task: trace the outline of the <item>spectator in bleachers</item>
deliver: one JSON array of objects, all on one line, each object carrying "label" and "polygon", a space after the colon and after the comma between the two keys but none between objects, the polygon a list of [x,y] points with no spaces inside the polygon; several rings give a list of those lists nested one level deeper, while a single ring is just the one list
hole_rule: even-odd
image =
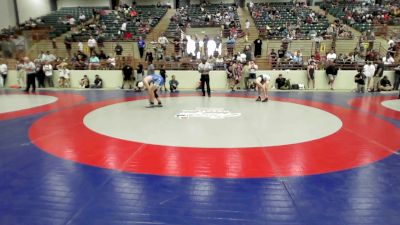
[{"label": "spectator in bleachers", "polygon": [[86,16],[82,13],[80,13],[79,18],[81,24],[83,24],[86,20]]},{"label": "spectator in bleachers", "polygon": [[393,65],[395,61],[391,54],[389,52],[386,54],[387,55],[383,57],[382,60],[385,65]]},{"label": "spectator in bleachers", "polygon": [[99,58],[95,55],[97,54],[93,54],[89,59],[89,70],[96,69],[98,69],[100,65],[100,61]]},{"label": "spectator in bleachers", "polygon": [[396,52],[396,47],[394,42],[390,43],[387,51],[389,55],[390,54],[393,58],[395,56]]},{"label": "spectator in bleachers", "polygon": [[140,56],[140,58],[143,58],[144,52],[144,50],[146,46],[146,44],[143,38],[141,37],[143,36],[139,36],[138,45],[139,52]]},{"label": "spectator in bleachers", "polygon": [[88,47],[90,51],[90,55],[94,54],[93,53],[93,50],[94,52],[97,45],[97,41],[92,37],[94,36],[90,36],[87,43]]},{"label": "spectator in bleachers", "polygon": [[78,49],[78,51],[84,52],[82,51],[84,50],[83,47],[84,49],[83,44],[80,40],[77,45]]},{"label": "spectator in bleachers", "polygon": [[106,54],[105,54],[103,50],[99,50],[101,51],[97,54],[96,52],[96,54],[100,61],[101,60],[107,60],[108,58]]},{"label": "spectator in bleachers", "polygon": [[161,34],[161,35],[158,39],[158,43],[160,44],[162,49],[163,49],[164,53],[165,53],[167,46],[169,42],[167,38],[166,36],[165,38],[165,34]]},{"label": "spectator in bleachers", "polygon": [[235,47],[236,43],[236,41],[234,37],[230,36],[227,41],[226,43],[227,47],[228,54],[229,56],[233,56],[233,51]]},{"label": "spectator in bleachers", "polygon": [[72,44],[73,40],[72,40],[71,36],[67,35],[64,39],[64,43],[67,51],[68,57],[70,58],[72,57],[71,52],[72,48]]},{"label": "spectator in bleachers", "polygon": [[260,57],[262,54],[262,43],[263,43],[261,39],[260,38],[259,36],[254,42],[254,56],[256,57]]},{"label": "spectator in bleachers", "polygon": [[336,52],[335,54],[334,50],[331,50],[327,55],[326,57],[327,61],[335,61],[337,57]]},{"label": "spectator in bleachers", "polygon": [[57,57],[53,54],[50,53],[50,51],[46,51],[45,58],[44,62],[45,61],[47,61],[51,63],[55,62],[57,59]]},{"label": "spectator in bleachers", "polygon": [[119,44],[121,43],[117,43],[114,50],[115,50],[116,57],[117,56],[121,56],[123,51],[123,47]]},{"label": "spectator in bleachers", "polygon": [[71,26],[75,26],[76,22],[75,18],[71,16],[68,21],[69,25]]},{"label": "spectator in bleachers", "polygon": [[276,62],[278,58],[278,56],[274,49],[272,49],[270,53],[270,57],[272,62]]},{"label": "spectator in bleachers", "polygon": [[7,35],[5,38],[2,38],[1,45],[1,50],[3,53],[3,57],[7,58],[11,58],[13,56],[13,52],[14,52],[16,47],[14,43],[14,41],[13,43]]}]

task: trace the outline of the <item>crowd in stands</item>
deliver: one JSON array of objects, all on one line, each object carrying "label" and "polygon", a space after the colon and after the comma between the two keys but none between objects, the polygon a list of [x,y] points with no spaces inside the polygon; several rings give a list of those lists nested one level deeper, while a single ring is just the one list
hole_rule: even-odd
[{"label": "crowd in stands", "polygon": [[[108,10],[101,13],[99,17],[86,23],[81,23],[81,25],[74,28],[73,31],[72,37],[75,41],[84,40],[91,36],[95,36],[98,42],[121,40],[136,40],[140,37],[144,37],[149,33],[151,29],[157,25],[161,18],[165,15],[167,8],[161,6],[139,6],[134,3],[131,5],[123,4],[118,6],[112,11]],[[82,17],[81,21],[85,21]]]},{"label": "crowd in stands", "polygon": [[248,3],[248,7],[253,18],[262,36],[269,39],[274,38],[280,38],[289,37],[292,39],[308,39],[313,37],[318,34],[324,36],[329,34],[327,30],[329,23],[324,15],[315,12],[308,8],[304,2],[299,2],[295,1],[294,3],[289,2],[287,3],[254,3],[252,2]]},{"label": "crowd in stands", "polygon": [[178,36],[183,32],[186,32],[186,29],[192,27],[221,27],[223,32],[223,37],[232,36],[236,37],[239,36],[243,36],[243,31],[242,31],[239,19],[237,12],[237,8],[235,4],[211,4],[204,2],[199,5],[192,5],[184,7],[179,8],[174,16],[171,17],[169,26],[167,32],[167,36],[172,38]]}]

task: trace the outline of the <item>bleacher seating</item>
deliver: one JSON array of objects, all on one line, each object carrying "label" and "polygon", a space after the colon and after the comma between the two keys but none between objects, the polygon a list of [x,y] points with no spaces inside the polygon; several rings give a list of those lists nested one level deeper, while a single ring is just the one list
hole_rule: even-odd
[{"label": "bleacher seating", "polygon": [[[315,15],[319,18],[318,23],[305,23],[305,18],[314,11],[307,7],[298,7],[296,13],[293,10],[295,6],[291,3],[254,3],[254,7],[251,9],[249,9],[254,21],[260,32],[260,36],[267,39],[280,39],[286,37],[281,30],[285,27],[289,25],[297,25],[298,21],[298,17],[301,18],[302,25],[299,31],[300,33],[298,39],[308,39],[309,37],[310,31],[314,31],[320,33],[324,32],[330,24],[326,17],[322,15]],[[265,19],[269,12],[267,12],[273,8],[279,12],[280,18],[275,20],[270,19],[268,20]],[[271,29],[267,33],[267,25]]]},{"label": "bleacher seating", "polygon": [[[214,16],[218,13],[222,14],[222,15],[226,12],[234,12],[234,17],[233,15],[235,25],[239,36],[241,35],[242,31],[238,14],[237,15],[237,10],[233,4],[211,4],[206,6],[195,5],[191,5],[187,9],[187,15],[190,19],[190,27],[194,28],[205,27],[220,27],[223,25],[223,21],[216,21]],[[180,22],[185,28],[188,22],[183,20],[178,21],[172,20],[171,21],[166,31],[167,37],[172,38],[176,36],[178,31],[177,27]],[[205,16],[206,14],[211,15],[212,18],[208,21],[206,21]],[[229,28],[226,28],[228,34],[229,36]],[[223,35],[226,37],[228,35]],[[202,12],[202,8],[204,9]]]},{"label": "bleacher seating", "polygon": [[[133,17],[127,19],[121,14],[114,10],[110,11],[106,11],[105,15],[101,19],[100,23],[105,25],[107,29],[103,30],[104,37],[104,41],[112,41],[118,39],[118,32],[120,29],[122,24],[126,21],[128,22],[127,27],[127,31],[132,35],[133,39],[137,39],[139,36],[146,37],[146,34],[154,28],[166,13],[168,9],[167,5],[163,7],[158,7],[151,5],[145,6],[137,6],[133,9],[138,13],[137,17]],[[73,37],[75,41],[82,40],[87,40],[91,34],[95,36],[95,34],[89,30],[87,30],[78,34],[74,34]],[[146,29],[139,25],[140,24],[135,22],[137,18],[141,21],[147,23],[151,18],[151,22]]]},{"label": "bleacher seating", "polygon": [[45,24],[52,27],[52,32],[51,30],[50,37],[52,38],[57,37],[66,32],[70,31],[70,26],[69,24],[65,24],[60,22],[59,19],[60,18],[64,19],[68,17],[73,17],[77,22],[78,24],[80,13],[84,14],[86,18],[92,18],[93,14],[93,9],[98,10],[104,10],[109,8],[107,7],[65,7],[46,15],[41,18]]}]

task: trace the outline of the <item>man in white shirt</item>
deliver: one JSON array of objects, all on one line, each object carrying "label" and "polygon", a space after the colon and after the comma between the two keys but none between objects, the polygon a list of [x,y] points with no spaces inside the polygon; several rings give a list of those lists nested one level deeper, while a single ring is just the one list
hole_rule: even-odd
[{"label": "man in white shirt", "polygon": [[207,62],[206,58],[203,58],[198,66],[198,70],[201,75],[200,82],[201,80],[201,87],[203,95],[204,97],[205,95],[205,83],[207,86],[207,91],[208,97],[211,97],[210,83],[210,79],[209,74],[212,69],[212,66]]},{"label": "man in white shirt", "polygon": [[328,61],[335,61],[337,57],[336,53],[332,50],[331,49],[330,53],[327,54],[327,57],[326,57]]},{"label": "man in white shirt", "polygon": [[120,29],[122,37],[123,36],[124,36],[127,30],[127,22],[123,22]]},{"label": "man in white shirt", "polygon": [[89,38],[87,43],[90,51],[90,55],[92,55],[94,50],[95,50],[97,43],[97,41],[92,37],[94,36],[90,36],[90,38]]},{"label": "man in white shirt", "polygon": [[79,17],[80,22],[83,23],[86,19],[86,17],[82,12]]},{"label": "man in white shirt", "polygon": [[388,53],[385,57],[382,58],[382,60],[385,66],[386,65],[392,65],[395,61],[393,57]]},{"label": "man in white shirt", "polygon": [[250,22],[247,18],[245,24],[246,32],[248,33],[250,26]]},{"label": "man in white shirt", "polygon": [[71,17],[69,20],[69,24],[72,26],[74,26],[76,21],[74,18],[75,17]]},{"label": "man in white shirt", "polygon": [[51,62],[50,63],[55,61],[56,60],[56,56],[52,54],[48,51],[46,52],[46,56],[44,60],[45,61]]},{"label": "man in white shirt", "polygon": [[78,43],[78,49],[79,51],[83,52],[83,44],[80,40]]},{"label": "man in white shirt", "polygon": [[165,52],[167,46],[169,42],[168,40],[164,35],[163,33],[158,39],[158,42],[161,46],[164,52]]},{"label": "man in white shirt", "polygon": [[53,76],[53,68],[51,64],[50,65],[49,61],[45,61],[45,64],[43,66],[43,70],[45,74],[45,79],[47,80],[49,88],[50,87],[54,87]]},{"label": "man in white shirt", "polygon": [[390,37],[388,42],[388,46],[392,45],[390,44],[395,44],[394,39],[393,41],[393,37]]},{"label": "man in white shirt", "polygon": [[5,85],[7,77],[8,71],[7,65],[4,63],[3,62],[0,66],[0,75],[1,73],[0,82],[0,87],[4,87],[7,85]]},{"label": "man in white shirt", "polygon": [[375,69],[376,69],[374,64],[370,61],[368,61],[367,64],[364,65],[363,69],[364,73],[367,78],[367,89],[370,89],[370,85],[372,84],[371,82],[373,75],[374,77]]}]

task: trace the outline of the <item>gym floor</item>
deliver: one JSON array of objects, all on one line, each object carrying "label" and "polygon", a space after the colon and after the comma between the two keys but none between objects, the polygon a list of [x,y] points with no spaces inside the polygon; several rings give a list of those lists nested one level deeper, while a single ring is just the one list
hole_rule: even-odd
[{"label": "gym floor", "polygon": [[34,94],[26,94],[13,90],[0,90],[0,224],[9,225],[108,225],[119,224],[227,225],[239,224],[243,225],[292,224],[312,225],[377,224],[400,224],[400,101],[395,93],[361,94],[346,92],[279,91],[271,92],[269,102],[256,102],[254,92],[213,92],[211,98],[201,97],[199,92],[161,93],[164,107],[147,108],[146,93],[117,90],[41,90]]}]

